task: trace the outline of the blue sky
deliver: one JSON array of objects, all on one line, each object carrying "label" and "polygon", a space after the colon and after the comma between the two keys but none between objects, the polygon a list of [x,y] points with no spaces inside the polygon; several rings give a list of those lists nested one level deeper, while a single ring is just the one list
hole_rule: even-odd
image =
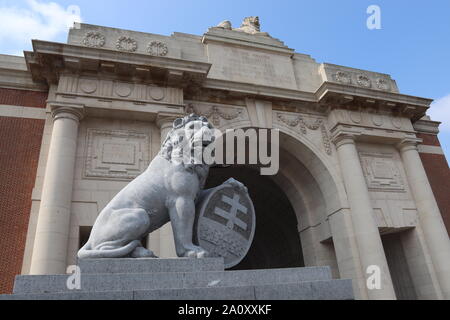
[{"label": "blue sky", "polygon": [[[199,0],[130,0],[126,1],[106,0],[70,0],[66,1],[28,0],[0,0],[0,53],[19,54],[23,50],[30,50],[31,38],[64,42],[67,36],[66,19],[79,14],[71,6],[75,5],[79,7],[82,22],[126,29],[169,35],[175,31],[202,35],[208,28],[226,19],[231,21],[234,27],[238,27],[243,17],[253,15],[260,16],[262,30],[283,41],[298,52],[309,54],[319,62],[326,62],[390,74],[396,81],[401,93],[436,99],[429,113],[434,120],[442,121],[440,139],[448,159],[450,155],[450,0],[409,1],[405,0],[317,0],[313,1],[287,0],[270,1],[242,0],[213,1]],[[374,4],[381,8],[381,30],[370,30],[366,27],[367,7]]]}]

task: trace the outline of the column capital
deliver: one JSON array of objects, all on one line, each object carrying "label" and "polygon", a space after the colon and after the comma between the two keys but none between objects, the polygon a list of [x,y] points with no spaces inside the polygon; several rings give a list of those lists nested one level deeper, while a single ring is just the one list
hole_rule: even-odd
[{"label": "column capital", "polygon": [[49,104],[54,121],[58,119],[64,118],[73,120],[77,122],[79,122],[84,117],[85,113],[85,109],[83,105],[69,104],[64,104],[56,102],[49,102]]},{"label": "column capital", "polygon": [[422,142],[422,139],[416,138],[411,138],[405,138],[396,144],[396,146],[399,150],[402,153],[406,151],[413,150],[417,150],[417,145]]},{"label": "column capital", "polygon": [[339,132],[335,135],[332,138],[333,143],[337,146],[335,147],[338,148],[343,145],[348,144],[355,144],[356,137],[360,134],[352,132],[346,132],[342,131],[340,132]]}]

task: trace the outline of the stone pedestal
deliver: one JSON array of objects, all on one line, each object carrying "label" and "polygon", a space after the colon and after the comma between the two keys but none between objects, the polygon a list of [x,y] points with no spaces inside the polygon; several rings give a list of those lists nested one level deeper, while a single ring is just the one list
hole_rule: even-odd
[{"label": "stone pedestal", "polygon": [[68,289],[67,284],[70,275],[27,275],[17,276],[13,295],[0,295],[0,300],[28,299],[51,300],[67,299],[98,300],[109,299],[137,300],[266,300],[287,299],[294,300],[337,299],[354,299],[351,280],[332,280],[329,267],[315,267],[236,271],[224,271],[223,258],[191,259],[183,258],[181,259],[97,259],[79,261],[81,288],[72,290]]}]

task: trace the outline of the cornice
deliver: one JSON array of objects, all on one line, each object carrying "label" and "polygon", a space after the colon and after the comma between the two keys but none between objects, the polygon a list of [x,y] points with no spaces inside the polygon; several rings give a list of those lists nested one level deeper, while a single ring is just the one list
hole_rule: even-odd
[{"label": "cornice", "polygon": [[420,133],[424,133],[436,135],[439,133],[439,126],[442,122],[429,120],[420,119],[413,124],[414,129],[418,132]]},{"label": "cornice", "polygon": [[347,105],[356,104],[360,107],[364,108],[366,106],[373,107],[374,105],[379,106],[381,105],[389,107],[399,113],[407,114],[415,122],[425,115],[425,113],[433,100],[429,99],[392,92],[388,92],[358,87],[351,85],[347,85],[329,82],[324,82],[315,93],[315,97],[319,103],[327,104],[331,104],[335,107],[342,105]]},{"label": "cornice", "polygon": [[[124,52],[103,48],[85,47],[77,45],[59,43],[37,40],[33,40],[33,52],[25,52],[25,59],[35,81],[51,81],[58,78],[58,72],[67,68],[80,70],[97,71],[107,62],[111,68],[117,64],[130,66],[142,70],[148,69],[161,70],[165,70],[169,72],[169,77],[173,75],[180,81],[190,78],[194,78],[198,81],[203,81],[206,77],[211,67],[211,64],[203,62],[185,60],[168,57],[154,56],[147,54],[131,52]],[[42,69],[46,70],[43,74]]]},{"label": "cornice", "polygon": [[207,78],[211,64],[203,62],[184,60],[171,57],[146,55],[142,53],[120,52],[111,49],[90,47],[37,40],[33,40],[33,52],[24,52],[28,67],[35,81],[51,83],[57,83],[60,74],[69,70],[80,72],[84,70],[94,72],[100,72],[105,66],[113,70],[117,65],[121,65],[123,69],[129,69],[130,77],[135,73],[148,71],[149,75],[154,70],[165,73],[166,85],[185,88],[192,85],[198,89],[211,89],[224,91],[231,94],[271,99],[290,102],[306,102],[326,107],[336,108],[353,105],[361,108],[379,106],[390,108],[394,112],[407,116],[414,122],[418,120],[424,115],[433,100],[393,92],[383,91],[346,84],[325,81],[314,93],[290,89]]}]

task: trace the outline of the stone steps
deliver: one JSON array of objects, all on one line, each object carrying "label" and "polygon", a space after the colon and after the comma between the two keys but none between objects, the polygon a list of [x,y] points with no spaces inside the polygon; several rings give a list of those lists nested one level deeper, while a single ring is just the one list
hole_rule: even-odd
[{"label": "stone steps", "polygon": [[[331,279],[330,271],[328,267],[316,267],[312,268],[295,268],[239,271],[214,271],[192,272],[170,272],[148,273],[136,274],[138,273],[94,274],[81,274],[81,291],[118,291],[181,288],[190,288],[220,286],[220,287],[229,286],[264,285],[278,283],[295,283],[304,281],[325,280]],[[45,275],[37,276],[28,275],[24,276],[16,276],[13,293],[38,293],[65,292],[70,291],[66,286],[68,275]]]},{"label": "stone steps", "polygon": [[99,273],[103,274],[116,273],[144,273],[167,272],[191,272],[214,271],[224,271],[224,263],[223,258],[192,259],[186,258],[160,259],[142,259],[125,258],[121,259],[83,259],[78,261],[78,265],[83,274],[94,274]]},{"label": "stone steps", "polygon": [[77,291],[53,293],[39,293],[4,295],[0,295],[0,300],[350,300],[354,299],[351,280],[323,280],[321,281],[309,281],[297,283],[279,284],[256,286],[220,287],[196,288],[170,289],[145,290],[127,291],[103,291],[95,292]]},{"label": "stone steps", "polygon": [[81,290],[69,290],[66,283],[70,275],[20,275],[16,277],[13,294],[0,296],[0,299],[60,299],[107,300],[121,299],[148,300],[175,299],[190,300],[216,299],[225,300],[283,299],[353,299],[351,280],[332,280],[330,267],[315,267],[251,270],[231,271],[224,271],[223,259],[209,258],[205,259],[103,259],[81,260],[77,263],[81,272]]}]

